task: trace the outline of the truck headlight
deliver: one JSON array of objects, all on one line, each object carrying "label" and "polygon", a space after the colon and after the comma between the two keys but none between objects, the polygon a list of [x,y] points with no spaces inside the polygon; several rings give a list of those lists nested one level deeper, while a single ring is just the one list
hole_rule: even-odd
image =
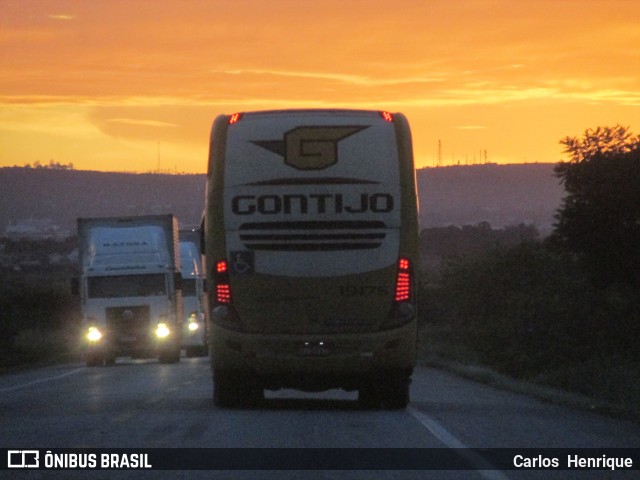
[{"label": "truck headlight", "polygon": [[87,340],[91,342],[97,342],[101,340],[103,336],[99,329],[94,326],[92,326],[88,328],[86,336]]},{"label": "truck headlight", "polygon": [[188,324],[188,330],[192,332],[195,332],[199,327],[198,323],[193,321],[190,321]]},{"label": "truck headlight", "polygon": [[165,338],[169,336],[171,332],[169,328],[166,323],[162,322],[158,324],[156,330],[156,336],[159,338]]}]

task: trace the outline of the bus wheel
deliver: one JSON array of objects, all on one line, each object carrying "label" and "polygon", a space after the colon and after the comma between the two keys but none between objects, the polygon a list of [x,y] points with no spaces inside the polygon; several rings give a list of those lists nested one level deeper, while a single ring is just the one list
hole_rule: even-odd
[{"label": "bus wheel", "polygon": [[213,374],[213,398],[215,406],[226,408],[242,407],[249,408],[254,408],[258,406],[264,398],[264,391],[257,379],[253,376],[215,370]]},{"label": "bus wheel", "polygon": [[374,409],[382,408],[392,410],[406,408],[410,400],[409,388],[410,382],[410,375],[403,371],[398,372],[394,371],[383,375],[376,375],[365,379],[359,390],[359,403],[363,408]]}]

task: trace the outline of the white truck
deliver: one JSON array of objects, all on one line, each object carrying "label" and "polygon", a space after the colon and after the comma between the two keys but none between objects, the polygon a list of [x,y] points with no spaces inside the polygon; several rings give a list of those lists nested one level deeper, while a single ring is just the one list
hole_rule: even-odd
[{"label": "white truck", "polygon": [[200,234],[198,229],[188,229],[179,231],[180,241],[180,250],[184,312],[184,318],[182,336],[182,346],[187,357],[204,356],[208,355],[208,343],[207,300],[204,286],[205,282],[205,275],[200,247]]},{"label": "white truck", "polygon": [[180,256],[177,220],[172,214],[121,217],[81,218],[77,219],[80,274],[77,284],[77,292],[80,296],[83,316],[82,324],[86,350],[86,366],[113,365],[118,356],[144,357],[157,356],[162,364],[179,362],[181,349],[181,325],[183,318],[180,265]]}]

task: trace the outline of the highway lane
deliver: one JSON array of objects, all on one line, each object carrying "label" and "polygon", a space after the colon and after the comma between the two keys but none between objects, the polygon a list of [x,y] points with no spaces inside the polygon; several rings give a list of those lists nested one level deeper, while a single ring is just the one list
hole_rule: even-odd
[{"label": "highway lane", "polygon": [[[336,390],[314,395],[288,390],[268,393],[265,405],[253,410],[218,409],[212,405],[209,359],[183,359],[177,365],[163,365],[154,360],[121,360],[111,368],[86,368],[81,364],[56,366],[0,376],[0,448],[149,448],[153,447],[262,448],[314,447],[319,448],[420,448],[497,447],[640,448],[640,425],[542,402],[523,395],[503,391],[434,369],[418,368],[414,375],[411,406],[403,411],[359,410],[355,394]],[[512,471],[416,472],[412,471],[288,472],[166,472],[166,478],[397,478],[402,479],[445,478],[526,479],[533,478],[637,478],[637,472],[588,472]],[[109,472],[11,472],[15,478],[112,478]],[[163,472],[137,472],[116,472],[120,478],[159,478]],[[471,462],[482,462],[483,458],[466,458]]]}]

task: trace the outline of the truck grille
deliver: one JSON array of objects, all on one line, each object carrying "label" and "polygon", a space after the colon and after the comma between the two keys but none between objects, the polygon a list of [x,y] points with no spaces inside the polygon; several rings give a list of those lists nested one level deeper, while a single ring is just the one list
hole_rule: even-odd
[{"label": "truck grille", "polygon": [[118,344],[135,347],[147,342],[149,337],[150,321],[150,311],[149,306],[111,307],[106,308],[107,327],[112,336],[112,340]]}]

